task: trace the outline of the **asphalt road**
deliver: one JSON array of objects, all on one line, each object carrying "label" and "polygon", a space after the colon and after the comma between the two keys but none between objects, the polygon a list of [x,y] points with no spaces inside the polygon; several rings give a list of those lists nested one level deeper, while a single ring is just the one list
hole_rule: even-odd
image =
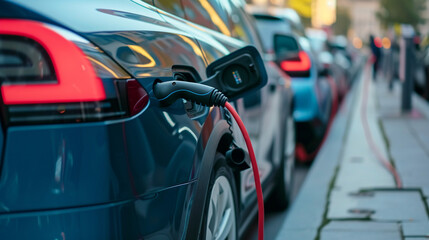
[{"label": "asphalt road", "polygon": [[[275,239],[279,230],[280,230],[287,215],[288,210],[281,212],[275,212],[268,209],[265,213],[264,233],[265,239]],[[292,199],[295,199],[298,193],[301,186],[305,179],[310,166],[297,164],[295,171],[296,170],[294,178],[294,187],[292,195]],[[258,227],[257,222],[256,216],[247,233],[241,240],[257,240],[257,231]]]}]

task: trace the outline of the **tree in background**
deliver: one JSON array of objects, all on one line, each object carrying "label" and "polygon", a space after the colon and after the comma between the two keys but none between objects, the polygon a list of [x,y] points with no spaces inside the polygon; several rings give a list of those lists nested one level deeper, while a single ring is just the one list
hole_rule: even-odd
[{"label": "tree in background", "polygon": [[338,6],[336,12],[336,21],[333,26],[334,31],[336,35],[342,35],[346,36],[348,35],[348,31],[351,25],[351,18],[350,13],[348,8]]},{"label": "tree in background", "polygon": [[417,29],[419,24],[424,24],[426,20],[423,18],[422,14],[426,7],[426,0],[380,0],[380,8],[377,13],[377,17],[380,21],[382,27],[387,28],[396,24],[409,24],[413,26]]}]

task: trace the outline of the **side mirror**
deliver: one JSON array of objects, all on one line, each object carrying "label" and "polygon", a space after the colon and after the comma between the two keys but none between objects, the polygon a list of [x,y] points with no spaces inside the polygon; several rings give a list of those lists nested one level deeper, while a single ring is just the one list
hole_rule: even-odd
[{"label": "side mirror", "polygon": [[215,61],[208,66],[206,71],[209,78],[201,83],[219,89],[230,100],[234,100],[239,98],[250,92],[250,91],[259,89],[267,83],[267,75],[263,61],[257,49],[252,46],[247,46],[238,50]]},{"label": "side mirror", "polygon": [[273,45],[275,54],[278,61],[290,60],[294,60],[297,59],[300,51],[300,48],[297,40],[294,36],[288,35],[279,34],[275,34],[273,39],[274,43]]}]

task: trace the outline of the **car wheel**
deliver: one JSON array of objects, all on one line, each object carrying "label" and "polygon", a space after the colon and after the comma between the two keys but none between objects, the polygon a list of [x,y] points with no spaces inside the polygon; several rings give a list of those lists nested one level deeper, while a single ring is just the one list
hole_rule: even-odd
[{"label": "car wheel", "polygon": [[236,198],[236,194],[233,175],[231,169],[226,164],[225,158],[220,153],[216,156],[218,160],[214,170],[213,170],[208,191],[207,199],[203,219],[201,239],[211,240],[217,239],[222,240],[226,239],[230,240],[234,240],[238,239],[237,234],[237,217]]},{"label": "car wheel", "polygon": [[273,207],[277,210],[282,210],[286,209],[289,204],[291,200],[291,196],[293,184],[294,175],[295,171],[295,146],[296,140],[295,135],[296,131],[295,126],[295,122],[292,115],[287,117],[286,126],[286,131],[283,143],[282,159],[279,172],[276,179],[276,186],[273,193],[272,200]]}]

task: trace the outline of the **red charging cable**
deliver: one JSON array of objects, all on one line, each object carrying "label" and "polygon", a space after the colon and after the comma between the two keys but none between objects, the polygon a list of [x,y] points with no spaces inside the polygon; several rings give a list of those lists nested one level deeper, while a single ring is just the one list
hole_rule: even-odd
[{"label": "red charging cable", "polygon": [[367,142],[373,152],[376,156],[377,160],[391,173],[395,181],[397,188],[401,188],[403,187],[401,179],[398,172],[395,168],[389,161],[381,152],[374,140],[372,135],[368,121],[367,113],[367,109],[369,93],[369,86],[371,79],[371,72],[369,71],[369,67],[370,63],[375,60],[370,59],[367,64],[366,68],[366,78],[364,79],[363,94],[363,98],[361,107],[360,112],[361,110],[361,120]]},{"label": "red charging cable", "polygon": [[248,149],[252,166],[257,197],[258,207],[258,240],[264,240],[264,203],[262,189],[260,179],[259,172],[253,148],[247,131],[241,119],[238,114],[229,102],[226,102],[225,105],[226,109],[232,114],[238,125],[240,129],[245,140],[246,145]]}]

